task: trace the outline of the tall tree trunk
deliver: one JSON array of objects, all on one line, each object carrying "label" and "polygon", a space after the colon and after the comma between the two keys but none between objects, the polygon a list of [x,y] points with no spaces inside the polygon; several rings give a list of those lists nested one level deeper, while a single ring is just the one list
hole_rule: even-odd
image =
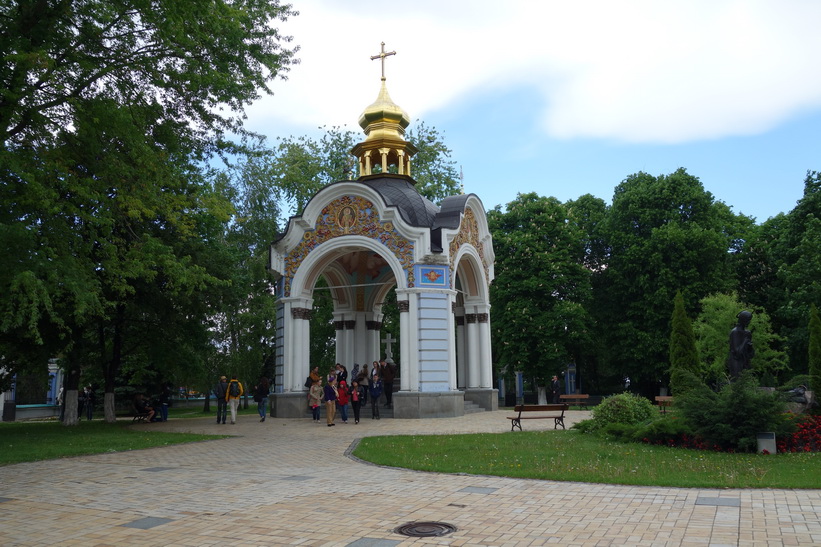
[{"label": "tall tree trunk", "polygon": [[63,414],[63,425],[70,426],[75,426],[79,424],[78,390],[80,382],[80,370],[76,360],[69,357],[64,381],[65,391],[65,408]]}]

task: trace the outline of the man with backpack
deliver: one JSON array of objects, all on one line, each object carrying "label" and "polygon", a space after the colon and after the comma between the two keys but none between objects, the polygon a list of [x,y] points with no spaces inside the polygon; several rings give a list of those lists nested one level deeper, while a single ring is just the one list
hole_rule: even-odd
[{"label": "man with backpack", "polygon": [[217,424],[225,424],[227,416],[227,400],[226,396],[228,391],[228,386],[227,377],[223,375],[220,378],[218,383],[213,390],[217,403]]},{"label": "man with backpack", "polygon": [[236,414],[240,399],[244,392],[242,385],[237,379],[237,375],[232,375],[232,379],[228,384],[227,393],[226,391],[225,399],[229,404],[231,412],[231,424],[236,424]]}]

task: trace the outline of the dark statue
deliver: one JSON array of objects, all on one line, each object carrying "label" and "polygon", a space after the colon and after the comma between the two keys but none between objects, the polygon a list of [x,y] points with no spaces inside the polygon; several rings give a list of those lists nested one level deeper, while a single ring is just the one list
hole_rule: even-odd
[{"label": "dark statue", "polygon": [[749,368],[751,361],[755,354],[752,342],[752,334],[747,328],[752,318],[752,313],[746,310],[741,312],[737,315],[738,321],[735,327],[731,330],[729,337],[729,351],[728,366],[730,377],[734,379],[738,378],[742,371]]}]

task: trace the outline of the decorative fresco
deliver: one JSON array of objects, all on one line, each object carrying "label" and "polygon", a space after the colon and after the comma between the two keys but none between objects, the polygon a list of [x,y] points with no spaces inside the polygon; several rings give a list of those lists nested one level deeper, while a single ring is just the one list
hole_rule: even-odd
[{"label": "decorative fresco", "polygon": [[381,222],[376,209],[372,202],[360,196],[343,196],[327,204],[322,210],[313,229],[305,232],[302,241],[285,256],[284,288],[284,296],[290,296],[292,281],[299,267],[311,251],[320,245],[334,238],[349,235],[360,235],[380,242],[399,260],[406,275],[408,288],[414,287],[415,276],[413,268],[413,243],[402,236],[391,222]]},{"label": "decorative fresco", "polygon": [[[470,207],[466,207],[460,226],[458,234],[451,240],[449,249],[450,261],[450,269],[455,272],[456,263],[454,263],[457,252],[463,245],[468,244],[472,245],[477,251],[481,260],[485,275],[486,282],[490,283],[490,278],[489,267],[485,259],[484,247],[479,238],[480,233],[477,220],[474,213]],[[455,274],[450,280],[452,289],[455,278]]]}]

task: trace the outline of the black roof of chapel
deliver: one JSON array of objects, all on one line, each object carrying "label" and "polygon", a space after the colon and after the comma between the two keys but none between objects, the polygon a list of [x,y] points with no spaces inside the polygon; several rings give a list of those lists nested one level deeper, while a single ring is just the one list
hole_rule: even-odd
[{"label": "black roof of chapel", "polygon": [[400,175],[384,175],[380,174],[360,178],[361,183],[370,187],[381,195],[386,205],[392,207],[396,207],[404,221],[413,226],[430,228],[433,224],[436,216],[440,208],[419,193],[411,182],[409,177]]}]

